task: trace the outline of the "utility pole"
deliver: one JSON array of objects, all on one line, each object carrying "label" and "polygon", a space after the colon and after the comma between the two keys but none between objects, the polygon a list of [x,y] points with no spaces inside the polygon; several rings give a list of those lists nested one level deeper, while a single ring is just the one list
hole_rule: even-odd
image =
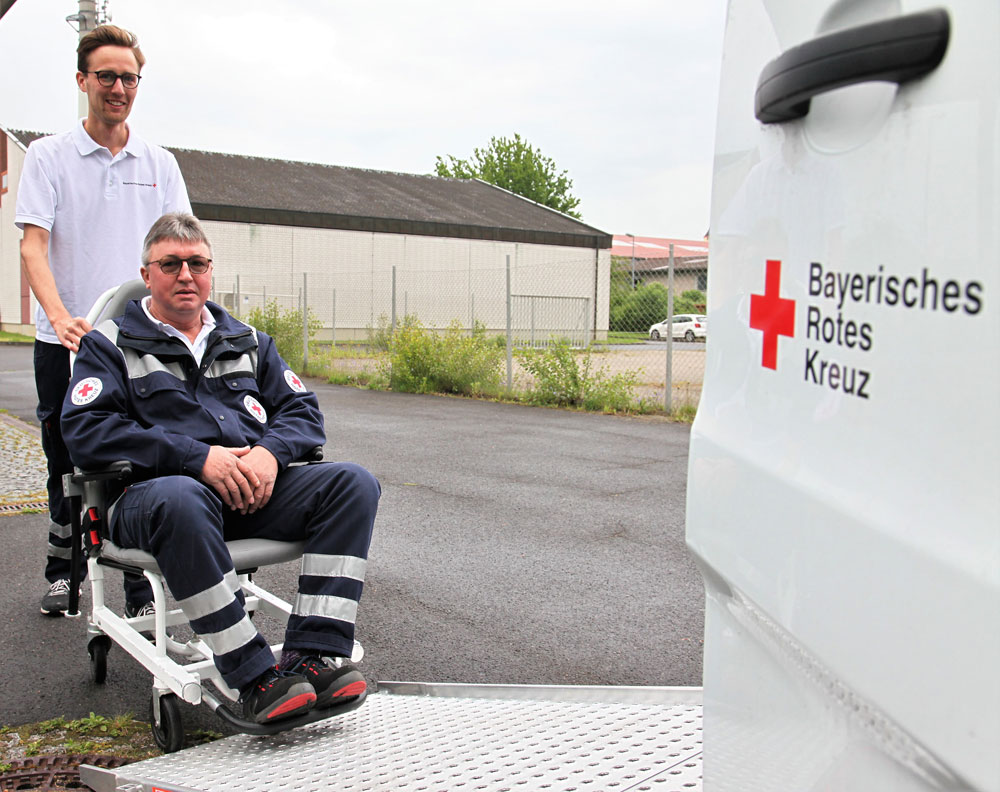
[{"label": "utility pole", "polygon": [[[111,15],[108,9],[108,0],[102,0],[100,9],[98,10],[96,0],[78,0],[78,13],[67,16],[66,20],[78,33],[78,40],[83,38],[86,34],[100,25],[111,21]],[[80,92],[78,99],[78,117],[86,117],[88,113],[87,94]]]}]

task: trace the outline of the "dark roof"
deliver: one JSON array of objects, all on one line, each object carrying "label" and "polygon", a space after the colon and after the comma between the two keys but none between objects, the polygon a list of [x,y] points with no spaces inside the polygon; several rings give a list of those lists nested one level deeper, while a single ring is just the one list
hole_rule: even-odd
[{"label": "dark roof", "polygon": [[[466,180],[334,166],[167,147],[174,154],[183,173],[194,212],[200,219],[528,243],[603,249],[612,247],[612,236],[579,221],[480,180]],[[10,129],[8,133],[25,145],[44,134]]]}]

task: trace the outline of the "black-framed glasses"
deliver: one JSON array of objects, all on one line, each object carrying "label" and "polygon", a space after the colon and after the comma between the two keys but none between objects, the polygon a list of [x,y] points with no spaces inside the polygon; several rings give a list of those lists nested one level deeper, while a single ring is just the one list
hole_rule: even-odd
[{"label": "black-framed glasses", "polygon": [[105,87],[110,87],[114,86],[115,82],[120,79],[124,88],[133,89],[137,87],[141,78],[140,75],[128,72],[119,74],[109,70],[102,70],[100,71],[88,71],[83,73],[90,74],[95,74],[99,83]]},{"label": "black-framed glasses", "polygon": [[181,258],[174,256],[166,256],[158,260],[150,261],[149,264],[157,264],[165,275],[176,275],[180,273],[183,264],[187,264],[188,268],[192,275],[200,275],[206,273],[212,264],[212,260],[201,256],[194,256],[186,258]]}]

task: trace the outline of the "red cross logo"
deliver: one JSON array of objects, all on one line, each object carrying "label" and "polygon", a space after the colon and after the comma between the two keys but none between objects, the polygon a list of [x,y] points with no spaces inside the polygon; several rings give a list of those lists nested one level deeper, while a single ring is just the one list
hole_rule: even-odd
[{"label": "red cross logo", "polygon": [[71,396],[72,403],[78,406],[89,404],[99,396],[103,388],[101,380],[96,377],[88,377],[76,384],[73,389]]},{"label": "red cross logo", "polygon": [[305,392],[306,388],[300,379],[296,374],[289,369],[284,370],[284,378],[290,389],[296,392]]},{"label": "red cross logo", "polygon": [[781,260],[767,260],[766,265],[765,290],[764,294],[751,294],[750,327],[763,332],[762,366],[776,370],[778,341],[778,336],[794,337],[795,300],[780,298]]},{"label": "red cross logo", "polygon": [[243,401],[245,409],[258,421],[262,424],[266,423],[267,417],[266,411],[260,403],[252,396],[248,394],[245,396]]}]

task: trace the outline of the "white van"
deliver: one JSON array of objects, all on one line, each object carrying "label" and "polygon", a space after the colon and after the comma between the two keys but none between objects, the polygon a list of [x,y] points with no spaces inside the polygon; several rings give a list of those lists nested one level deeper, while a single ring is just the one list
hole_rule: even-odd
[{"label": "white van", "polygon": [[956,0],[940,7],[902,0],[730,0],[719,105],[710,242],[709,321],[704,390],[691,438],[686,537],[704,573],[707,591],[704,681],[704,790],[1000,790],[1000,54],[1000,4],[993,0]]}]

